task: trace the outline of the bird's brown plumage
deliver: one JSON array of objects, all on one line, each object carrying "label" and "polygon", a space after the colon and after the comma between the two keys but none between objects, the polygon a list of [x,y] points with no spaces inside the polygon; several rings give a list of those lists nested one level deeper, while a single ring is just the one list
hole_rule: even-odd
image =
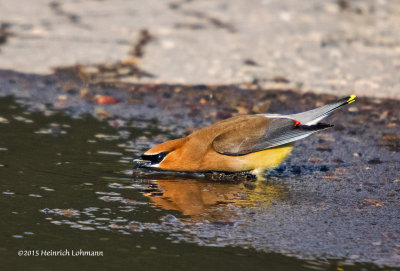
[{"label": "bird's brown plumage", "polygon": [[[158,168],[166,170],[191,171],[203,171],[207,170],[226,171],[241,171],[254,169],[251,162],[247,161],[254,152],[261,152],[263,148],[256,149],[262,139],[268,134],[271,134],[271,120],[261,115],[244,115],[222,120],[210,126],[201,129],[184,138],[168,141],[156,146],[145,153],[145,155],[155,154],[168,151],[169,153],[159,165]],[[279,119],[278,121],[290,123],[292,127],[295,121],[287,119]],[[282,159],[288,154],[287,152]]]}]

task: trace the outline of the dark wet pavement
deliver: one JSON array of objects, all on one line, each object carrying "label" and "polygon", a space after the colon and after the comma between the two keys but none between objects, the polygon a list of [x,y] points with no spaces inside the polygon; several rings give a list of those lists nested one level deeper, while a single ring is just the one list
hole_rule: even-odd
[{"label": "dark wet pavement", "polygon": [[[389,269],[400,266],[400,153],[400,101],[359,98],[356,103],[335,113],[329,120],[336,127],[298,142],[291,156],[279,167],[266,173],[267,180],[262,182],[216,183],[198,176],[158,176],[135,179],[131,177],[131,159],[156,143],[185,135],[212,122],[238,114],[269,112],[274,113],[297,112],[327,103],[337,97],[285,91],[264,90],[249,84],[250,90],[229,86],[186,86],[107,84],[90,83],[72,70],[65,70],[50,76],[27,75],[6,71],[0,72],[0,96],[14,95],[17,103],[11,98],[0,98],[0,166],[3,235],[0,248],[6,256],[4,266],[26,267],[37,264],[46,270],[52,262],[63,261],[68,270],[89,261],[93,266],[115,268],[147,266],[149,270],[162,269],[168,262],[176,267],[199,269],[218,267],[233,270],[247,268],[263,271],[267,265],[271,270],[308,270],[314,268],[327,270]],[[84,248],[105,251],[106,256],[97,260],[80,258],[75,262],[67,258],[25,258],[23,262],[16,254],[18,249],[44,249]],[[116,98],[116,104],[98,104],[99,95]]]}]

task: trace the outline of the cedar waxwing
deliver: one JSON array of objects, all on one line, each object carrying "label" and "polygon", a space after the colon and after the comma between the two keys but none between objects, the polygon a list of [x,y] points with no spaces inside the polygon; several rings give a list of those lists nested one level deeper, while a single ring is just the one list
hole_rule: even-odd
[{"label": "cedar waxwing", "polygon": [[205,172],[209,171],[230,172],[249,172],[260,178],[265,170],[278,166],[290,153],[296,140],[302,139],[316,132],[334,126],[319,122],[337,109],[355,101],[356,95],[351,95],[336,102],[305,112],[287,115],[272,114],[241,115],[220,121],[194,132],[186,137],[168,141],[155,146],[141,155],[140,159],[136,159],[137,167],[171,171]]}]

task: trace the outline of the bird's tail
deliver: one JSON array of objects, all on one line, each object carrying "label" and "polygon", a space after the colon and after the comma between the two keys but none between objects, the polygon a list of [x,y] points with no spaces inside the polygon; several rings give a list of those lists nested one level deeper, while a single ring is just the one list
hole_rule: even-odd
[{"label": "bird's tail", "polygon": [[300,122],[301,124],[306,125],[314,125],[329,115],[334,111],[339,108],[343,106],[351,103],[355,101],[356,97],[356,95],[351,95],[349,96],[341,99],[336,102],[319,107],[311,110],[300,113],[289,115],[287,116],[289,117]]}]

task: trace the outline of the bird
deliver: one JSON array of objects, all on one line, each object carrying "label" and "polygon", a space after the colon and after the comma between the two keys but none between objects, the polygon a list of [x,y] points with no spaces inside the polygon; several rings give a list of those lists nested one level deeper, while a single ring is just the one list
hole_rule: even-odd
[{"label": "bird", "polygon": [[307,137],[314,133],[333,127],[333,125],[320,122],[334,111],[356,100],[356,95],[351,95],[335,102],[304,112],[286,115],[280,114],[254,114],[240,115],[219,121],[209,126],[200,129],[183,138],[173,139],[157,145],[143,153],[139,158],[134,160],[137,168],[144,168],[164,171],[195,172],[214,172],[237,173],[247,172],[261,180],[266,170],[276,167],[290,154],[296,141]]}]

